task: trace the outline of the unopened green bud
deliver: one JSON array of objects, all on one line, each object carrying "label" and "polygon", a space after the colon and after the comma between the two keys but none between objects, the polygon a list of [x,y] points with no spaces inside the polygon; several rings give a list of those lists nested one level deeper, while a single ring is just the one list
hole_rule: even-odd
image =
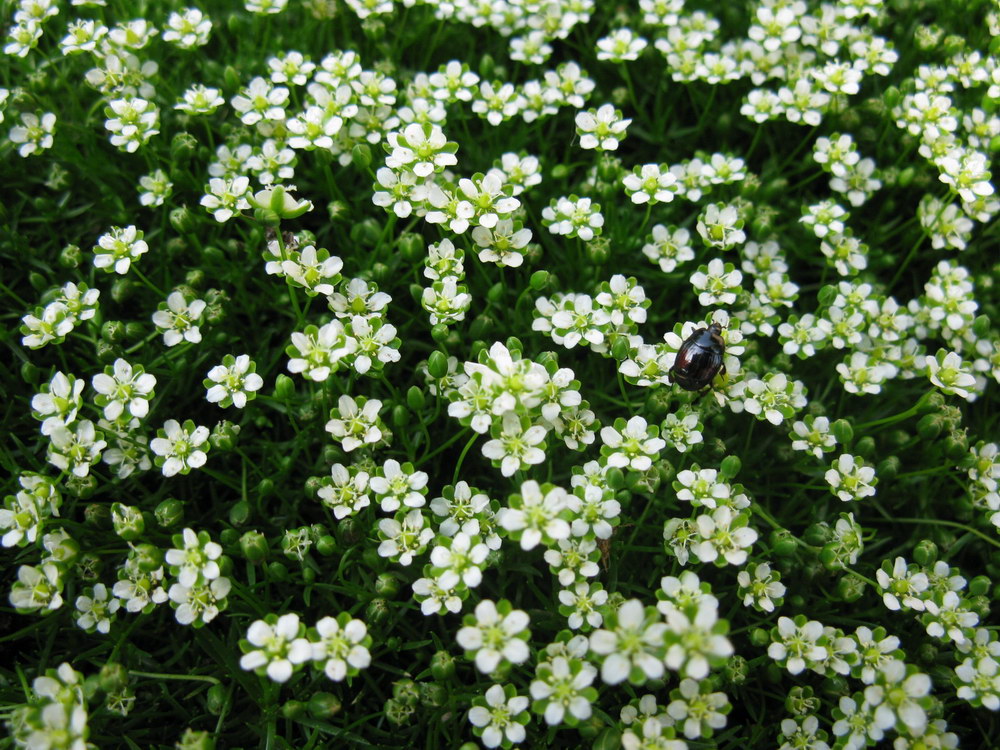
[{"label": "unopened green bud", "polygon": [[186,206],[180,206],[169,211],[169,221],[173,229],[180,234],[190,234],[194,233],[196,224],[195,220],[190,211]]},{"label": "unopened green bud", "polygon": [[374,588],[377,595],[389,599],[393,599],[398,594],[400,586],[399,580],[391,573],[386,572],[378,575],[376,579]]},{"label": "unopened green bud", "polygon": [[831,432],[840,444],[847,447],[853,440],[853,428],[850,422],[845,419],[837,419],[831,426]]},{"label": "unopened green bud", "polygon": [[339,698],[331,693],[322,691],[314,694],[309,700],[307,706],[310,715],[317,719],[325,720],[331,718],[339,713],[342,709],[342,704]]},{"label": "unopened green bud", "polygon": [[991,582],[990,578],[984,575],[979,575],[972,579],[969,584],[969,593],[975,596],[981,596],[986,594],[990,591]]},{"label": "unopened green bud", "polygon": [[845,575],[838,581],[837,588],[837,596],[842,600],[848,603],[856,602],[865,593],[866,584],[864,581],[852,575]]},{"label": "unopened green bud", "polygon": [[107,662],[102,667],[98,675],[98,681],[100,689],[107,693],[119,691],[128,684],[128,672],[122,664],[115,662]]},{"label": "unopened green bud", "polygon": [[316,541],[316,550],[319,555],[326,557],[333,555],[338,550],[336,538],[330,534],[322,534]]},{"label": "unopened green bud", "polygon": [[415,385],[409,388],[406,395],[407,404],[410,408],[418,413],[426,407],[426,398],[423,390],[419,387]]},{"label": "unopened green bud", "polygon": [[293,380],[285,374],[280,374],[276,377],[274,394],[277,399],[284,401],[291,399],[294,395],[295,391],[295,385]]},{"label": "unopened green bud", "polygon": [[170,151],[171,157],[174,162],[178,164],[182,164],[188,160],[197,152],[199,140],[189,133],[182,131],[175,134],[171,140]]},{"label": "unopened green bud", "polygon": [[921,440],[926,441],[931,441],[937,438],[943,430],[945,425],[945,421],[939,413],[930,413],[925,415],[917,422],[917,433]]},{"label": "unopened green bud", "polygon": [[787,529],[776,529],[771,532],[770,539],[770,544],[774,555],[778,557],[788,557],[794,554],[797,548],[796,540]]},{"label": "unopened green bud", "polygon": [[102,324],[100,332],[102,338],[112,344],[120,344],[126,340],[126,330],[125,323],[121,321],[115,320],[113,321],[106,321]]},{"label": "unopened green bud", "polygon": [[217,716],[222,714],[228,702],[227,690],[225,686],[217,683],[210,686],[206,693],[206,708],[212,715]]},{"label": "unopened green bud", "polygon": [[419,692],[416,684],[412,679],[406,678],[402,678],[393,683],[392,690],[394,699],[408,705],[413,705],[417,703],[419,699]]},{"label": "unopened green bud", "polygon": [[25,360],[20,367],[20,372],[22,379],[25,382],[30,385],[36,385],[40,382],[41,372],[38,367],[29,361]]},{"label": "unopened green bud", "polygon": [[257,564],[265,560],[268,554],[268,545],[266,537],[260,532],[256,530],[251,530],[246,532],[240,537],[239,542],[240,551],[247,560],[252,563]]},{"label": "unopened green bud", "polygon": [[351,150],[351,160],[355,167],[362,171],[368,171],[372,162],[372,151],[370,146],[366,143],[357,143]]},{"label": "unopened green bud", "polygon": [[134,541],[142,535],[145,529],[145,523],[140,509],[134,506],[128,506],[115,501],[111,506],[111,516],[113,528],[117,535],[126,541]]},{"label": "unopened green bud", "polygon": [[278,561],[274,561],[267,565],[267,577],[274,581],[281,582],[285,582],[289,580],[289,572],[286,566],[282,563]]},{"label": "unopened green bud", "polygon": [[872,459],[876,452],[876,447],[874,439],[870,436],[864,436],[858,440],[854,445],[853,452],[858,455],[866,459]]},{"label": "unopened green bud", "polygon": [[533,272],[529,280],[529,284],[532,289],[536,291],[540,291],[544,289],[549,282],[550,276],[550,272],[543,270]]},{"label": "unopened green bud", "polygon": [[730,657],[723,668],[722,673],[723,678],[730,684],[736,686],[743,684],[747,679],[749,671],[749,667],[747,659],[737,654]]},{"label": "unopened green bud", "polygon": [[122,353],[120,346],[103,339],[98,339],[94,347],[96,359],[103,364],[110,364],[120,357]]},{"label": "unopened green bud", "polygon": [[803,541],[812,546],[823,546],[831,539],[831,531],[829,525],[825,522],[818,522],[809,526],[802,535]]},{"label": "unopened green bud", "polygon": [[162,566],[164,558],[164,554],[163,550],[156,546],[148,543],[144,543],[133,546],[136,564],[139,569],[144,572],[151,572],[156,570]]},{"label": "unopened green bud", "polygon": [[61,250],[58,261],[61,267],[69,269],[77,268],[83,261],[83,252],[76,244],[69,244]]},{"label": "unopened green bud", "polygon": [[234,526],[241,526],[247,522],[250,518],[250,504],[245,500],[241,500],[229,509],[229,522]]},{"label": "unopened green bud", "polygon": [[439,650],[434,653],[431,659],[430,666],[431,673],[435,680],[441,681],[450,679],[454,676],[456,668],[454,657],[448,652],[443,650]]},{"label": "unopened green bud", "polygon": [[293,720],[297,720],[305,717],[307,709],[306,704],[297,700],[289,700],[284,703],[281,708],[281,713],[284,718]]},{"label": "unopened green bud", "polygon": [[898,456],[891,455],[880,461],[876,466],[876,476],[883,481],[893,479],[899,473],[900,463]]},{"label": "unopened green bud", "polygon": [[225,451],[230,450],[234,447],[240,431],[240,426],[233,423],[228,420],[223,420],[216,424],[211,433],[209,439],[211,444],[216,450]]},{"label": "unopened green bud", "polygon": [[366,621],[373,623],[380,624],[386,621],[391,614],[391,610],[386,599],[378,597],[371,600],[366,607]]},{"label": "unopened green bud", "polygon": [[721,462],[719,471],[723,478],[730,480],[737,476],[742,466],[742,462],[738,455],[729,455]]},{"label": "unopened green bud", "polygon": [[444,378],[448,373],[448,363],[447,356],[442,352],[438,350],[431,353],[428,359],[428,371],[431,376],[437,379]]},{"label": "unopened green bud", "polygon": [[768,645],[771,639],[770,634],[766,629],[757,627],[759,628],[753,628],[750,632],[750,640],[752,645],[758,648],[762,648]]},{"label": "unopened green bud", "polygon": [[918,564],[928,567],[934,564],[938,558],[938,546],[932,541],[928,539],[922,539],[916,546],[913,553],[914,559]]},{"label": "unopened green bud", "polygon": [[426,252],[424,241],[421,235],[411,232],[403,232],[397,240],[397,247],[400,253],[408,260],[412,262],[418,262],[422,260]]}]

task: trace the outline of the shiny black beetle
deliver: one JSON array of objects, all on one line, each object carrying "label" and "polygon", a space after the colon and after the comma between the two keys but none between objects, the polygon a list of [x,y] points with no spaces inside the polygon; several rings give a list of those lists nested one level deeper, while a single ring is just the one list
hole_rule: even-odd
[{"label": "shiny black beetle", "polygon": [[678,351],[673,365],[669,371],[670,378],[685,390],[696,391],[710,385],[712,381],[719,372],[725,373],[723,359],[725,344],[722,334],[722,326],[713,322],[708,327],[696,330],[685,340]]}]

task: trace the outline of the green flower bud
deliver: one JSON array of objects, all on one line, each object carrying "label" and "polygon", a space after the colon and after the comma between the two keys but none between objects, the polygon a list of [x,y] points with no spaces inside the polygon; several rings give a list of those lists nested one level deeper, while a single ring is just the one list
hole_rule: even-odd
[{"label": "green flower bud", "polygon": [[876,466],[876,476],[882,481],[893,479],[899,472],[900,464],[900,460],[896,455],[891,455],[880,461]]},{"label": "green flower bud", "polygon": [[750,640],[752,645],[758,648],[765,648],[770,642],[770,634],[766,629],[757,627],[759,628],[753,628],[750,632]]},{"label": "green flower bud", "polygon": [[493,317],[485,314],[480,314],[473,320],[469,330],[471,336],[475,338],[482,338],[487,337],[494,328],[495,324]]},{"label": "green flower bud", "polygon": [[848,603],[856,602],[865,593],[866,583],[862,580],[852,575],[845,575],[838,581],[837,588],[837,596],[842,600]]},{"label": "green flower bud", "polygon": [[261,498],[266,498],[273,494],[275,485],[274,480],[269,477],[265,477],[256,486],[255,491],[256,495]]},{"label": "green flower bud", "polygon": [[589,261],[595,265],[602,265],[606,263],[610,260],[611,253],[610,248],[610,239],[605,236],[599,236],[587,243],[587,254]]},{"label": "green flower bud", "polygon": [[902,95],[899,89],[895,85],[887,87],[881,96],[887,108],[891,110],[896,107],[901,100]]},{"label": "green flower bud", "polygon": [[265,560],[268,554],[268,543],[266,538],[263,533],[255,530],[251,530],[246,532],[240,537],[239,542],[240,551],[247,560],[254,564],[258,564]]},{"label": "green flower bud", "polygon": [[854,453],[868,460],[872,459],[876,454],[876,447],[874,439],[870,436],[864,436],[855,443],[853,450]]},{"label": "green flower bud", "polygon": [[64,485],[66,492],[73,496],[81,499],[85,499],[91,496],[97,490],[97,478],[92,474],[85,477],[80,477],[73,475],[64,480]]},{"label": "green flower bud", "polygon": [[118,278],[112,284],[110,294],[113,301],[119,304],[126,302],[133,292],[135,286],[132,281],[126,278]]},{"label": "green flower bud", "polygon": [[546,288],[550,280],[551,275],[548,271],[542,270],[533,272],[529,280],[529,284],[532,289],[536,291],[540,291]]},{"label": "green flower bud", "polygon": [[795,539],[787,529],[774,529],[770,535],[770,544],[774,555],[778,557],[789,557],[795,553],[797,546]]},{"label": "green flower bud", "polygon": [[112,344],[120,344],[124,342],[126,338],[126,330],[125,323],[121,321],[105,321],[101,327],[100,333],[102,338]]},{"label": "green flower bud", "polygon": [[380,624],[386,621],[391,613],[391,609],[385,599],[381,598],[374,598],[368,604],[365,611],[367,621],[374,624]]},{"label": "green flower bud", "polygon": [[394,699],[406,705],[415,705],[419,699],[419,693],[417,685],[412,679],[406,678],[402,678],[393,683],[392,690]]},{"label": "green flower bud", "polygon": [[342,709],[342,704],[339,698],[331,693],[321,691],[314,694],[309,700],[307,706],[309,714],[317,719],[323,720],[331,718],[339,713]]},{"label": "green flower bud", "polygon": [[935,563],[938,558],[939,551],[937,545],[932,541],[928,539],[923,539],[918,543],[914,549],[914,560],[921,565],[929,567]]},{"label": "green flower bud", "polygon": [[393,426],[400,430],[404,429],[411,422],[411,411],[406,405],[400,404],[396,404],[391,411],[391,419]]},{"label": "green flower bud", "polygon": [[660,485],[660,477],[658,473],[654,471],[639,472],[637,471],[629,471],[626,475],[626,487],[632,491],[650,495],[654,494]]},{"label": "green flower bud", "polygon": [[350,516],[341,520],[337,525],[335,530],[340,539],[342,545],[346,547],[351,546],[359,541],[364,533],[358,521],[353,517]]},{"label": "green flower bud", "polygon": [[964,430],[952,430],[942,441],[945,456],[952,461],[959,462],[967,456],[969,447],[966,431]]},{"label": "green flower bud", "polygon": [[426,402],[424,391],[419,387],[415,385],[409,388],[406,395],[406,401],[408,406],[415,412],[419,412],[425,408]]},{"label": "green flower bud", "polygon": [[431,336],[433,340],[439,344],[443,344],[447,340],[449,331],[447,325],[443,323],[438,323],[431,327]]},{"label": "green flower bud", "polygon": [[451,679],[454,676],[456,668],[454,657],[448,652],[443,650],[438,650],[433,655],[430,662],[430,671],[435,680],[443,681]]},{"label": "green flower bud", "polygon": [[95,345],[95,355],[98,361],[103,364],[111,364],[122,355],[121,347],[103,339],[98,339]]},{"label": "green flower bud", "polygon": [[850,445],[853,440],[853,428],[850,422],[845,419],[838,419],[831,424],[831,431],[834,436],[841,445],[846,446]]},{"label": "green flower bud", "polygon": [[436,682],[422,682],[418,684],[420,703],[425,706],[433,708],[441,707],[447,702],[449,695],[447,688],[443,684]]},{"label": "green flower bud", "polygon": [[182,206],[172,209],[169,213],[169,221],[172,228],[177,232],[181,234],[195,234],[196,222],[190,210],[186,206]]},{"label": "green flower bud", "polygon": [[24,361],[21,366],[20,371],[22,379],[29,385],[36,385],[40,382],[41,374],[39,368],[29,361]]},{"label": "green flower bud", "polygon": [[305,717],[307,708],[305,703],[297,700],[289,700],[284,703],[281,708],[282,717],[288,719],[297,720]]},{"label": "green flower bud", "polygon": [[393,599],[398,594],[400,586],[399,580],[391,573],[386,572],[378,575],[376,579],[374,588],[377,595],[389,599]]},{"label": "green flower bud", "polygon": [[231,506],[229,513],[229,520],[232,525],[238,527],[244,525],[248,520],[251,514],[251,508],[249,502],[242,500]]},{"label": "green flower bud", "polygon": [[935,440],[941,433],[945,426],[945,421],[939,413],[931,413],[923,415],[917,424],[917,433],[921,440],[927,442]]},{"label": "green flower bud", "polygon": [[209,440],[215,450],[226,451],[231,450],[234,446],[240,431],[240,426],[233,423],[228,420],[224,420],[217,423],[210,434]]},{"label": "green flower bud", "polygon": [[979,575],[972,579],[969,584],[969,593],[975,596],[981,596],[986,594],[990,591],[991,582],[990,578],[984,575]]},{"label": "green flower bud", "polygon": [[110,506],[98,503],[90,503],[84,509],[84,521],[89,525],[98,528],[108,528],[111,518]]},{"label": "green flower bud", "polygon": [[620,362],[628,359],[629,353],[629,347],[628,340],[624,337],[618,337],[613,344],[611,349],[613,357]]},{"label": "green flower bud", "polygon": [[111,504],[111,516],[113,528],[116,534],[126,541],[134,541],[142,535],[145,529],[145,523],[141,512],[137,507],[124,505],[118,501]]},{"label": "green flower bud", "polygon": [[221,715],[225,709],[228,702],[227,689],[221,684],[212,684],[206,692],[206,708],[212,715],[217,716]]},{"label": "green flower bud", "polygon": [[411,232],[403,232],[399,236],[396,242],[396,247],[403,257],[412,262],[418,262],[422,260],[426,253],[425,243],[421,235]]},{"label": "green flower bud", "polygon": [[831,531],[829,525],[825,522],[818,522],[809,526],[803,534],[802,539],[808,544],[812,546],[823,546],[831,539]]},{"label": "green flower bud", "polygon": [[721,462],[719,472],[725,480],[731,480],[737,476],[742,466],[742,462],[738,455],[729,455]]},{"label": "green flower bud", "polygon": [[107,693],[116,692],[124,688],[129,682],[128,672],[122,664],[115,662],[109,662],[103,665],[98,675],[98,682],[100,689]]},{"label": "green flower bud", "polygon": [[134,551],[137,567],[144,572],[151,572],[156,570],[163,565],[164,555],[164,551],[156,546],[148,543],[134,545]]},{"label": "green flower bud", "polygon": [[197,152],[199,143],[198,139],[189,133],[182,131],[175,134],[171,140],[170,151],[171,157],[174,162],[178,164],[182,164],[192,157]]},{"label": "green flower bud", "polygon": [[267,565],[267,577],[272,580],[278,582],[285,582],[289,580],[290,576],[287,567],[282,563],[278,561],[274,561]]},{"label": "green flower bud", "polygon": [[285,374],[279,374],[276,378],[275,383],[274,396],[281,401],[287,401],[293,397],[295,392],[295,385],[293,380]]},{"label": "green flower bud", "polygon": [[58,260],[60,266],[64,268],[71,269],[79,267],[83,261],[83,252],[77,245],[69,244],[61,250]]},{"label": "green flower bud", "polygon": [[316,550],[319,555],[326,557],[332,556],[338,549],[336,538],[330,534],[322,534],[316,541]]},{"label": "green flower bud", "polygon": [[357,169],[363,172],[369,169],[373,159],[371,147],[366,143],[357,143],[351,150],[351,158],[352,162]]},{"label": "green flower bud", "polygon": [[924,414],[931,412],[935,412],[941,409],[946,403],[945,396],[938,389],[933,389],[924,393],[918,401],[916,407],[919,413]]},{"label": "green flower bud", "polygon": [[431,353],[428,359],[427,365],[429,374],[436,379],[440,379],[444,377],[448,374],[448,365],[447,356],[442,352],[438,350]]}]

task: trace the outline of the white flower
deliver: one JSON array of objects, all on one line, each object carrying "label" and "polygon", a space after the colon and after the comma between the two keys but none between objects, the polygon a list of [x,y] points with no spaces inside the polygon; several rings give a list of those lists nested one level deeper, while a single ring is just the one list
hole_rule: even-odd
[{"label": "white flower", "polygon": [[580,147],[584,149],[596,149],[600,151],[617,149],[620,141],[624,139],[626,129],[633,120],[623,118],[621,112],[611,104],[606,104],[597,109],[578,112],[575,119],[577,133],[580,137]]},{"label": "white flower", "polygon": [[813,620],[806,621],[803,617],[801,623],[784,616],[778,618],[777,631],[768,649],[768,655],[774,660],[785,664],[790,674],[798,675],[811,663],[822,661],[826,656],[826,649],[817,643],[824,635],[823,623]]},{"label": "white flower", "polygon": [[456,636],[457,643],[466,651],[474,654],[475,665],[480,672],[490,675],[503,660],[515,664],[521,664],[529,659],[529,650],[524,636],[530,635],[527,630],[530,620],[526,612],[511,608],[505,601],[501,601],[499,606],[491,600],[485,598],[476,606],[474,613],[465,617],[465,626],[460,629]]},{"label": "white flower", "polygon": [[367,635],[367,627],[363,621],[342,615],[336,619],[328,616],[320,619],[315,626],[320,639],[312,644],[312,661],[323,662],[323,670],[327,677],[334,681],[341,681],[349,674],[354,674],[370,665],[371,657],[367,645],[371,642]]},{"label": "white flower", "polygon": [[240,409],[244,408],[247,402],[263,385],[263,379],[254,372],[254,364],[247,354],[235,356],[226,355],[222,364],[214,366],[207,374],[207,400],[211,403],[219,403],[224,406],[230,403]]},{"label": "white flower", "polygon": [[519,536],[522,549],[530,550],[545,540],[549,543],[570,537],[570,524],[560,516],[568,507],[568,494],[563,488],[550,485],[540,486],[534,479],[522,483],[519,494],[511,496],[511,507],[501,509],[497,516],[497,523],[512,534],[516,540]]},{"label": "white flower", "polygon": [[658,679],[664,674],[664,636],[668,626],[660,620],[656,608],[644,607],[638,599],[631,599],[620,605],[614,614],[609,616],[605,624],[612,628],[596,630],[590,637],[590,650],[604,658],[601,668],[601,679],[608,684],[617,684],[627,679],[639,684],[646,679]]},{"label": "white flower", "polygon": [[248,627],[246,639],[250,645],[259,647],[248,651],[240,658],[240,667],[245,670],[259,670],[275,682],[282,683],[288,680],[297,666],[309,661],[313,655],[313,647],[306,638],[300,636],[302,630],[297,613],[288,613],[277,618],[272,622],[257,620]]},{"label": "white flower", "polygon": [[38,153],[51,147],[53,142],[53,136],[56,120],[56,115],[52,113],[45,113],[40,118],[35,113],[23,112],[20,117],[21,124],[11,128],[8,137],[12,143],[19,144],[18,150],[19,156],[26,157]]},{"label": "white flower", "polygon": [[161,468],[164,476],[171,477],[178,473],[187,474],[193,468],[198,468],[204,465],[207,459],[209,429],[204,426],[197,426],[190,420],[186,420],[183,426],[176,420],[170,419],[164,423],[163,428],[157,431],[158,436],[150,441],[150,448],[157,457],[156,462]]},{"label": "white flower", "polygon": [[150,373],[145,373],[141,366],[134,367],[123,359],[118,357],[111,367],[106,368],[104,373],[96,374],[92,380],[92,386],[98,394],[97,404],[104,407],[104,418],[110,421],[115,421],[127,410],[132,417],[143,418],[147,415],[156,380],[155,376]]},{"label": "white flower", "polygon": [[164,559],[167,564],[178,570],[173,571],[178,577],[178,581],[185,587],[192,587],[199,578],[210,580],[220,577],[221,571],[218,561],[223,553],[221,545],[210,540],[206,532],[196,533],[192,528],[185,528],[180,536],[183,543],[183,549],[173,548],[166,551]]},{"label": "white flower", "polygon": [[849,454],[841,454],[837,459],[834,465],[825,474],[826,480],[831,487],[831,491],[843,501],[859,500],[875,494],[875,468],[866,465],[862,459]]},{"label": "white flower", "polygon": [[378,443],[383,437],[379,412],[383,403],[377,399],[368,400],[360,396],[358,401],[344,393],[338,400],[338,407],[334,409],[326,426],[326,431],[331,433],[341,444],[345,451],[350,452],[363,445]]},{"label": "white flower", "polygon": [[646,420],[639,416],[634,416],[624,425],[617,424],[613,427],[604,427],[601,431],[601,438],[607,451],[601,450],[606,455],[609,467],[628,468],[637,471],[648,471],[652,465],[652,457],[656,457],[667,443],[658,436],[658,429],[654,426],[648,426]]},{"label": "white flower", "polygon": [[483,445],[482,454],[500,465],[503,476],[509,477],[522,468],[541,463],[545,457],[545,428],[539,425],[527,426],[528,422],[512,410],[504,414],[501,426],[495,425],[491,431],[494,438]]},{"label": "white flower", "polygon": [[503,686],[495,684],[485,692],[485,705],[475,705],[470,709],[468,717],[471,724],[482,731],[481,739],[486,748],[497,748],[505,741],[516,744],[522,742],[526,735],[524,725],[528,719],[527,710],[530,702],[528,698],[514,694],[508,698]]},{"label": "white flower", "polygon": [[159,309],[152,315],[152,321],[164,334],[163,338],[165,346],[172,347],[184,341],[197,344],[202,338],[198,322],[201,318],[207,305],[204,300],[196,299],[189,302],[180,291],[173,291],[167,298],[166,303],[160,303]]}]

